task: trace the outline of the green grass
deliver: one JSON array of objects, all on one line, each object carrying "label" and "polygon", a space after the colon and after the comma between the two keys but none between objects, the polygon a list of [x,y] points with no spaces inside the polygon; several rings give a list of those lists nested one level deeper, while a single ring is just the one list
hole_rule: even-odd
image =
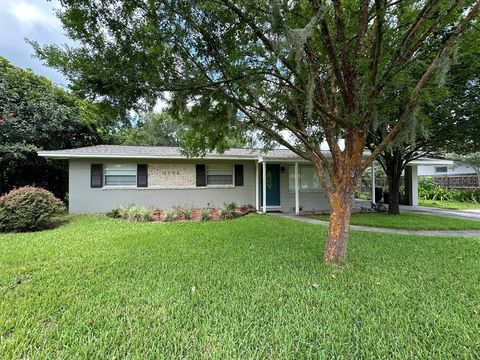
[{"label": "green grass", "polygon": [[[480,221],[474,220],[451,218],[439,216],[420,214],[412,212],[404,212],[399,215],[389,215],[385,213],[354,213],[351,217],[350,225],[357,225],[374,227],[415,230],[476,230],[480,229]],[[329,221],[329,215],[313,215],[309,217],[325,221]]]},{"label": "green grass", "polygon": [[419,200],[419,205],[424,206],[434,207],[455,210],[463,210],[480,209],[480,204],[461,202],[446,201],[430,200]]},{"label": "green grass", "polygon": [[342,267],[322,266],[322,253],[326,227],[271,216],[251,215],[233,221],[198,223],[136,223],[97,217],[78,217],[57,229],[34,233],[0,235],[0,359],[83,358],[87,359],[192,358],[242,359],[255,358],[399,358],[476,358],[480,352],[480,238],[435,238],[352,232],[350,238],[348,262]]}]

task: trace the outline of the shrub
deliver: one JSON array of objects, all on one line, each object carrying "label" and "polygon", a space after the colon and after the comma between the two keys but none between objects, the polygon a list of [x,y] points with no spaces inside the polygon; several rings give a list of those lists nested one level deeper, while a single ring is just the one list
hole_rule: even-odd
[{"label": "shrub", "polygon": [[223,205],[218,209],[219,217],[223,219],[230,219],[234,218],[236,214],[237,205],[234,201],[229,203],[223,203]]},{"label": "shrub", "polygon": [[458,191],[453,195],[453,200],[463,202],[480,203],[480,189],[467,189],[465,190]]},{"label": "shrub", "polygon": [[27,186],[15,189],[0,198],[0,231],[29,231],[43,229],[50,225],[52,217],[64,209],[63,203],[50,192],[42,188],[38,188],[30,186]]},{"label": "shrub", "polygon": [[192,210],[187,208],[183,208],[185,209],[179,209],[178,211],[179,215],[185,219],[186,220],[191,220],[192,218]]},{"label": "shrub", "polygon": [[480,189],[468,189],[464,190],[450,189],[444,188],[437,184],[432,177],[427,177],[420,178],[419,183],[419,198],[427,200],[450,201],[469,202],[476,203],[480,202]]},{"label": "shrub", "polygon": [[360,199],[366,200],[370,200],[370,195],[368,193],[362,192],[355,190],[355,198]]},{"label": "shrub", "polygon": [[[148,222],[153,220],[154,210],[132,204],[130,205],[123,206],[118,209],[118,217],[131,221],[140,222]],[[113,210],[109,213],[116,213]]]},{"label": "shrub", "polygon": [[200,220],[203,221],[207,221],[211,220],[211,214],[210,209],[206,208],[202,208],[200,211]]},{"label": "shrub", "polygon": [[173,221],[177,219],[178,215],[177,216],[177,211],[174,209],[168,209],[163,212],[163,217],[164,221]]},{"label": "shrub", "polygon": [[113,218],[121,218],[120,214],[120,210],[118,208],[114,208],[116,209],[113,209],[109,212],[106,213],[106,216]]}]

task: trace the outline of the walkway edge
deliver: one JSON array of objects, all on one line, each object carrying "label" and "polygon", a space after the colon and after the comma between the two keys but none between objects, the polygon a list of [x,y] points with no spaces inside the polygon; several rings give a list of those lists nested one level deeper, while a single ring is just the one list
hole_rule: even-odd
[{"label": "walkway edge", "polygon": [[[350,225],[350,230],[360,231],[364,231],[376,233],[396,234],[407,235],[411,235],[432,236],[436,237],[440,236],[453,237],[480,237],[480,230],[410,230],[387,228],[371,227],[354,225]],[[280,213],[271,213],[270,215],[278,216],[312,224],[327,226],[329,225],[329,222],[306,217]]]}]

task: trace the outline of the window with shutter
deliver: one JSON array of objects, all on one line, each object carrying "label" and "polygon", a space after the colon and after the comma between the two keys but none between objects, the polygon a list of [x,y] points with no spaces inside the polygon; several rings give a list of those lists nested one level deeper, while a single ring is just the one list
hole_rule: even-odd
[{"label": "window with shutter", "polygon": [[205,187],[207,183],[206,182],[206,166],[203,164],[197,164],[196,167],[196,186],[199,187]]},{"label": "window with shutter", "polygon": [[229,164],[211,164],[213,165],[208,165],[206,171],[207,185],[233,185],[233,166]]},{"label": "window with shutter", "polygon": [[91,188],[102,188],[103,184],[103,165],[101,164],[91,164]]},{"label": "window with shutter", "polygon": [[105,164],[105,186],[131,186],[135,187],[137,184],[137,164]]},{"label": "window with shutter", "polygon": [[137,167],[137,187],[148,187],[148,165],[146,164],[138,164]]},{"label": "window with shutter", "polygon": [[244,178],[243,165],[241,164],[236,164],[235,167],[235,186],[243,186],[244,184]]}]

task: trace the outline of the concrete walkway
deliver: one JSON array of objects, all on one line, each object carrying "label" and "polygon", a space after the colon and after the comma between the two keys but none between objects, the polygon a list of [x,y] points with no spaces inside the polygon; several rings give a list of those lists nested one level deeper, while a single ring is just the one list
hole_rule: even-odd
[{"label": "concrete walkway", "polygon": [[[439,237],[437,236],[456,237],[480,237],[480,230],[408,230],[388,228],[368,227],[366,226],[350,225],[351,230],[365,231],[377,233],[397,234],[406,235],[411,235],[432,236]],[[308,223],[327,226],[329,225],[329,222],[310,218],[301,216],[296,216],[291,214],[279,213],[270,213],[273,215]]]}]

